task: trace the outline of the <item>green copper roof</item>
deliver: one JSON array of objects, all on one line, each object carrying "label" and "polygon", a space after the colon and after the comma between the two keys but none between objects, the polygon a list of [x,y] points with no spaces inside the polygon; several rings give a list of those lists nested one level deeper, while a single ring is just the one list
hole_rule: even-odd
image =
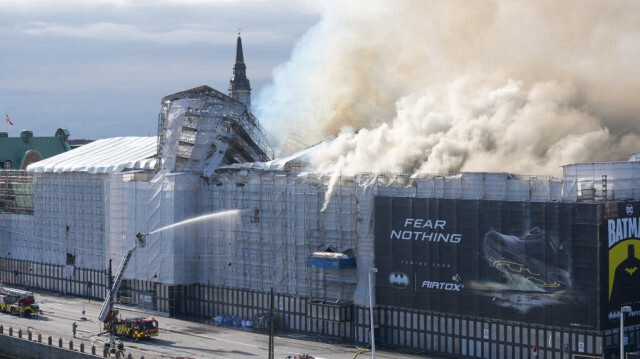
[{"label": "green copper roof", "polygon": [[21,137],[5,137],[7,133],[0,133],[0,169],[3,169],[5,161],[11,161],[11,169],[22,169],[26,167],[25,162],[32,163],[36,160],[49,158],[71,149],[63,137],[59,136],[45,137],[33,137],[30,131],[22,131]]}]

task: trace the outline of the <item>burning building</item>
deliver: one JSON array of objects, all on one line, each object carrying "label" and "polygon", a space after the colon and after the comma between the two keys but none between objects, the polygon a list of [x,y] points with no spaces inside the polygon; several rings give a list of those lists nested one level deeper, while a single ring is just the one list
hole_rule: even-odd
[{"label": "burning building", "polygon": [[[640,330],[638,287],[634,269],[640,254],[640,163],[634,155],[630,161],[566,164],[561,177],[527,176],[503,172],[463,172],[451,174],[323,172],[313,168],[313,159],[339,138],[332,138],[282,158],[272,158],[260,124],[243,103],[205,86],[164,97],[158,121],[158,136],[103,139],[27,167],[33,199],[32,211],[0,214],[0,275],[4,283],[23,284],[28,280],[33,287],[101,298],[106,294],[107,269],[118,262],[138,232],[147,233],[147,245],[133,255],[118,297],[123,304],[174,315],[231,316],[250,319],[263,315],[273,303],[280,328],[366,344],[370,340],[369,303],[373,294],[376,344],[458,357],[497,358],[556,358],[568,353],[576,358],[608,355],[618,348],[620,305],[633,307],[626,326],[629,348],[638,347]],[[193,223],[173,227],[174,223],[193,218]],[[367,284],[375,275],[374,287]]]}]

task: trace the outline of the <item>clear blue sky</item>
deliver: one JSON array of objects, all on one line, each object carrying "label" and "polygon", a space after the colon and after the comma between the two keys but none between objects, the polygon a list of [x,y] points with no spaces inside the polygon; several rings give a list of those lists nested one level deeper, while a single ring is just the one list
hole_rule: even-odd
[{"label": "clear blue sky", "polygon": [[69,129],[72,139],[95,139],[122,136],[140,136],[155,135],[161,98],[166,95],[205,84],[226,93],[234,60],[237,31],[241,27],[247,73],[255,96],[270,82],[273,69],[288,60],[296,43],[319,19],[319,11],[312,1],[302,0],[237,1],[231,0],[42,0],[1,0],[0,5],[0,35],[3,39],[0,60],[0,113],[9,115],[15,126],[8,126],[3,119],[1,130],[8,131],[10,136],[17,136],[22,129],[32,130],[35,136],[51,136],[59,126]]}]

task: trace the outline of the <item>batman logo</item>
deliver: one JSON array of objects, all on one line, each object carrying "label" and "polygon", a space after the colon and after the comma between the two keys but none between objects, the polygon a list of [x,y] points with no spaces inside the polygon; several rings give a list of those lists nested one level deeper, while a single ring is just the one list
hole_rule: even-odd
[{"label": "batman logo", "polygon": [[400,272],[394,272],[389,275],[389,281],[393,287],[401,289],[407,287],[409,284],[409,280],[408,276],[404,273]]},{"label": "batman logo", "polygon": [[632,275],[637,271],[638,267],[634,267],[632,268],[625,268],[624,270],[628,273],[630,274],[628,275]]}]

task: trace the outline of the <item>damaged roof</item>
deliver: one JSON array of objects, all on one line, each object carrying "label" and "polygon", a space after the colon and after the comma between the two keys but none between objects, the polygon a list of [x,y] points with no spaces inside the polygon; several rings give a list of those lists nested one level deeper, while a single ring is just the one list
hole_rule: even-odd
[{"label": "damaged roof", "polygon": [[338,135],[334,135],[322,141],[295,152],[289,155],[265,162],[254,162],[236,163],[220,167],[217,172],[240,170],[247,169],[265,171],[296,171],[310,170],[310,163],[314,155],[324,150],[326,146],[336,139]]},{"label": "damaged roof", "polygon": [[160,118],[160,156],[163,160],[161,171],[185,171],[202,173],[206,176],[211,175],[218,167],[238,163],[270,160],[273,152],[267,144],[266,135],[255,116],[251,114],[245,105],[207,86],[202,86],[163,97]]}]

